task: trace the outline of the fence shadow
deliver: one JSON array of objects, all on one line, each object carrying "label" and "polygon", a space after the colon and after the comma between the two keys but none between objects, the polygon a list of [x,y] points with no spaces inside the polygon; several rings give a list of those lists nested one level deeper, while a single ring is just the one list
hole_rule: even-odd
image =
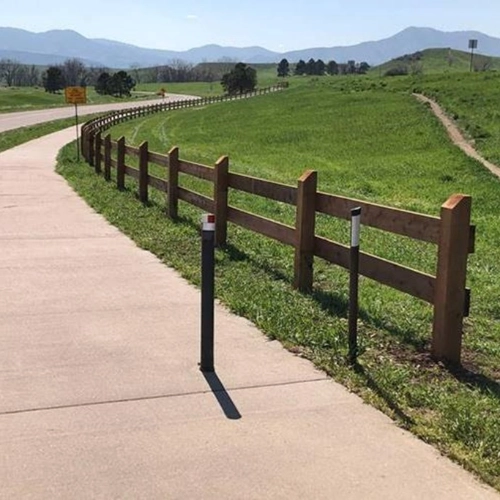
[{"label": "fence shadow", "polygon": [[500,400],[500,383],[497,381],[483,374],[474,371],[466,367],[453,364],[445,364],[446,367],[450,374],[459,382],[467,385],[472,388],[477,389],[483,394],[488,396],[493,395],[496,399]]},{"label": "fence shadow", "polygon": [[201,372],[224,413],[226,417],[231,420],[237,420],[243,418],[218,376],[216,372]]}]

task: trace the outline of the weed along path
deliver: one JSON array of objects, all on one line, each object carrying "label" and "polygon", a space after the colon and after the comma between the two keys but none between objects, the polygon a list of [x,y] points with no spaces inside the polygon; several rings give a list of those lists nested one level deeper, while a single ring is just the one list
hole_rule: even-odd
[{"label": "weed along path", "polygon": [[[0,133],[17,128],[55,120],[74,116],[75,111],[73,105],[60,108],[54,108],[32,111],[26,111],[0,114]],[[82,116],[90,114],[98,113],[116,110],[146,106],[163,102],[158,98],[150,100],[128,101],[112,104],[82,105],[78,107],[78,113]],[[165,99],[168,101],[177,101],[187,99],[198,99],[194,96],[175,94],[168,94]]]},{"label": "weed along path", "polygon": [[468,156],[478,161],[495,175],[500,178],[500,167],[490,162],[480,155],[473,146],[463,135],[456,125],[447,115],[437,102],[421,94],[413,94],[416,98],[422,102],[430,105],[431,109],[436,116],[443,124],[446,129],[451,140],[456,145]]},{"label": "weed along path", "polygon": [[269,341],[251,324],[216,305],[216,373],[204,376],[198,369],[200,293],[148,252],[143,251],[86,205],[54,171],[57,150],[74,137],[72,128],[36,140],[0,154],[0,448],[0,498],[114,498],[295,499],[382,499],[499,500],[500,495],[408,432],[315,369],[309,362],[286,351],[276,341]]}]

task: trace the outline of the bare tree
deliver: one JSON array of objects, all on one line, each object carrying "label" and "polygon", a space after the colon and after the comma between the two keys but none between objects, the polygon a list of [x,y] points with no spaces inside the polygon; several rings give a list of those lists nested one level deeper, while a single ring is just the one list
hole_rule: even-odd
[{"label": "bare tree", "polygon": [[131,64],[130,64],[129,68],[132,73],[134,79],[136,83],[137,84],[141,83],[141,75],[140,64],[138,63],[133,63]]},{"label": "bare tree", "polygon": [[0,59],[0,76],[5,82],[8,87],[15,85],[16,76],[19,72],[22,66],[20,62],[10,59]]},{"label": "bare tree", "polygon": [[13,79],[13,85],[18,86],[27,86],[31,87],[36,86],[41,84],[40,73],[36,66],[32,65],[20,65],[19,69],[16,72]]},{"label": "bare tree", "polygon": [[87,68],[80,60],[76,58],[68,59],[63,63],[61,68],[63,73],[64,79],[67,86],[86,86],[88,78],[88,72]]},{"label": "bare tree", "polygon": [[110,72],[109,68],[105,67],[95,67],[93,66],[87,69],[87,82],[86,80],[87,85],[91,86],[95,86],[96,85],[100,75],[104,73],[110,73]]}]

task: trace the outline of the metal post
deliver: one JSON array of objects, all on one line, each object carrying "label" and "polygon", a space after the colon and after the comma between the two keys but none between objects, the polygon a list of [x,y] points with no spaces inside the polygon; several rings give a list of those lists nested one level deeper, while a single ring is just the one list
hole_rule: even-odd
[{"label": "metal post", "polygon": [[211,214],[204,214],[202,217],[202,252],[201,269],[202,273],[201,288],[201,356],[200,369],[204,372],[214,372],[214,254],[215,232],[215,215]]},{"label": "metal post", "polygon": [[358,207],[351,210],[351,236],[350,259],[349,267],[350,273],[349,311],[349,359],[352,364],[356,361],[358,352],[357,339],[358,300],[359,263],[360,228],[361,207]]}]

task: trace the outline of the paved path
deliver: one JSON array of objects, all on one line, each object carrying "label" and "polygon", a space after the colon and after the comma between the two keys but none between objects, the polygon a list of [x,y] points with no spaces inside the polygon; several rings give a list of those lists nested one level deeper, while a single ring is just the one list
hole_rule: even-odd
[{"label": "paved path", "polygon": [[438,103],[424,95],[415,93],[414,96],[421,102],[429,104],[433,112],[436,116],[443,124],[452,142],[462,150],[468,156],[478,161],[495,175],[500,178],[500,167],[487,160],[477,152],[473,145],[463,135],[453,120],[448,117],[444,110],[440,107]]},{"label": "paved path", "polygon": [[277,342],[268,341],[252,324],[216,307],[217,350],[217,375],[205,378],[198,369],[199,292],[147,252],[141,250],[89,208],[53,170],[57,150],[74,136],[71,128],[0,154],[0,499],[112,499],[383,499],[498,500],[500,496],[412,435],[396,427],[391,420],[324,376],[306,361],[285,351]]},{"label": "paved path", "polygon": [[[75,112],[73,105],[60,108],[51,108],[33,111],[28,111],[0,114],[0,133],[12,129],[64,118],[73,117]],[[127,101],[119,103],[91,105],[82,105],[78,107],[78,111],[79,115],[84,115],[128,108],[138,107],[153,104],[157,104],[163,101],[159,98],[149,100]],[[165,101],[174,101],[186,99],[197,99],[198,97],[194,96],[175,94],[166,94]]]}]

